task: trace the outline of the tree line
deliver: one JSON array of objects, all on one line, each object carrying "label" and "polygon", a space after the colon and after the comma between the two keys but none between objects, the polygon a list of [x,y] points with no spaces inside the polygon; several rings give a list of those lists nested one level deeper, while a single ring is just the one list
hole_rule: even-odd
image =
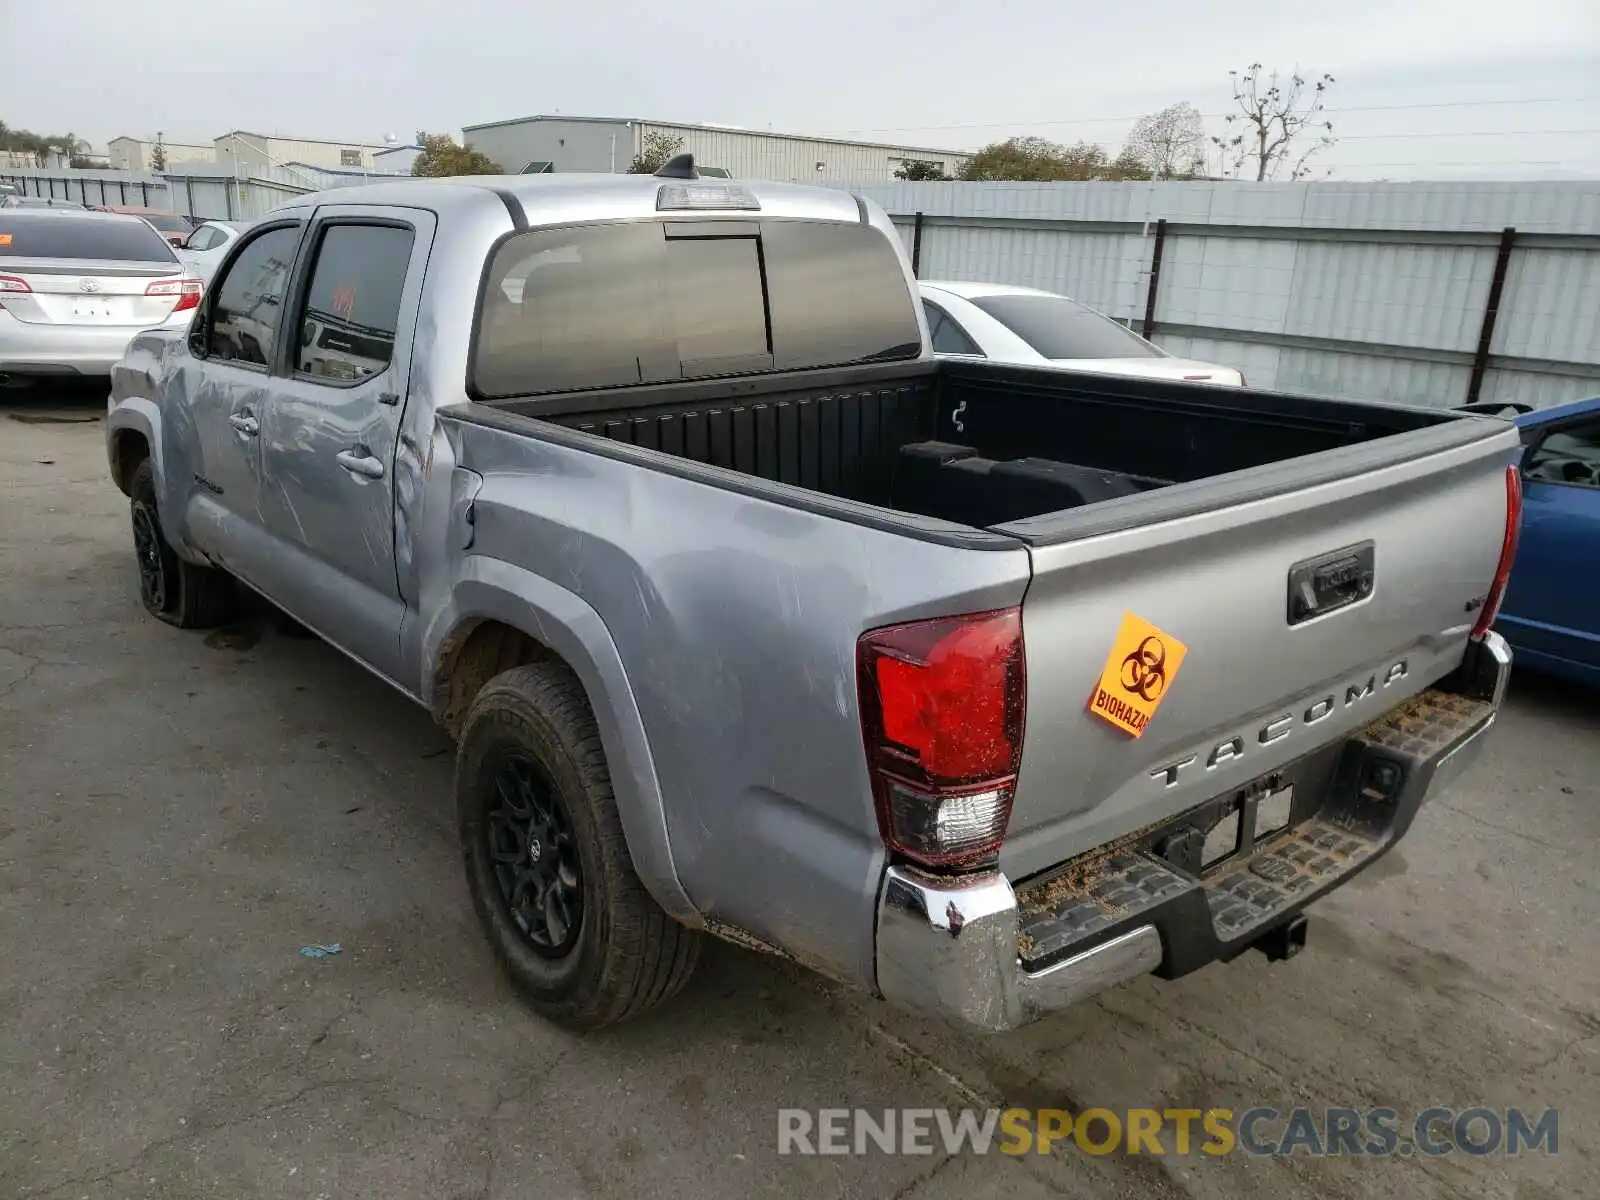
[{"label": "tree line", "polygon": [[952,178],[937,161],[911,160],[895,172],[903,180],[1025,181],[1235,179],[1305,179],[1315,171],[1314,157],[1336,141],[1323,104],[1334,77],[1268,70],[1258,61],[1242,71],[1230,71],[1231,102],[1220,133],[1208,133],[1200,111],[1183,101],[1139,118],[1115,158],[1099,144],[1081,141],[1071,146],[1040,137],[1015,137],[981,147]]},{"label": "tree line", "polygon": [[73,167],[87,164],[84,156],[88,148],[86,143],[71,132],[63,134],[39,134],[28,130],[11,127],[0,119],[0,151],[19,152],[32,155],[36,166],[41,169],[47,167],[52,154],[58,152],[65,155]]}]

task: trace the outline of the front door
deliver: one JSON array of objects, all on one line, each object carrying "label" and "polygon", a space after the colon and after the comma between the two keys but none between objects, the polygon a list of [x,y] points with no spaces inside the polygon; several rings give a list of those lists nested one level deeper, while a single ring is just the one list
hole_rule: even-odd
[{"label": "front door", "polygon": [[417,210],[334,204],[319,208],[295,291],[294,317],[286,335],[293,342],[286,377],[275,380],[272,399],[263,417],[261,511],[282,563],[280,601],[306,624],[390,678],[399,677],[402,605],[396,568],[393,471],[423,273],[434,232],[433,217]]},{"label": "front door", "polygon": [[175,494],[188,494],[185,538],[250,583],[262,580],[265,556],[259,504],[261,468],[259,435],[271,384],[278,330],[303,223],[293,220],[268,224],[242,244],[208,298],[202,323],[197,326],[179,380],[189,402],[168,405],[169,420],[193,422],[191,428],[173,431],[189,445],[194,478],[172,481]]}]

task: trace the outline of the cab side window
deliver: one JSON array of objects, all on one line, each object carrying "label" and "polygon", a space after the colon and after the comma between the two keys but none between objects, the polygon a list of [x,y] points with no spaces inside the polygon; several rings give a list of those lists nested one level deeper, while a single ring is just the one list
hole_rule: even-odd
[{"label": "cab side window", "polygon": [[207,337],[207,356],[211,359],[267,368],[272,364],[289,276],[300,237],[299,226],[273,228],[248,241],[213,290],[214,297]]},{"label": "cab side window", "polygon": [[336,386],[355,384],[386,370],[392,361],[403,292],[415,236],[408,226],[339,223],[325,226],[318,246],[303,310],[299,315],[295,370],[299,375]]},{"label": "cab side window", "polygon": [[1538,443],[1528,458],[1524,473],[1529,479],[1594,488],[1600,488],[1600,417],[1551,432]]}]

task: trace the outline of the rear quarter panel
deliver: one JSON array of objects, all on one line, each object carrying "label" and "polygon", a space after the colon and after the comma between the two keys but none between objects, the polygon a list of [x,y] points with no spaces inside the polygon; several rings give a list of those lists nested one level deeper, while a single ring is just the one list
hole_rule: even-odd
[{"label": "rear quarter panel", "polygon": [[679,878],[700,913],[768,940],[831,975],[871,983],[873,911],[883,858],[866,770],[857,705],[855,642],[864,630],[893,621],[1018,604],[1028,580],[1028,554],[1021,548],[977,550],[938,545],[792,508],[575,448],[483,426],[450,422],[460,462],[480,475],[471,554],[521,565],[577,595],[599,614],[619,652],[647,734]]}]

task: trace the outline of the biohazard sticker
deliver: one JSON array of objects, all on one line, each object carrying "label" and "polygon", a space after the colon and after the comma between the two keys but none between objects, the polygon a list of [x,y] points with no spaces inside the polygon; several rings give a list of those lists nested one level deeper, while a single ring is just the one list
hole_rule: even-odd
[{"label": "biohazard sticker", "polygon": [[1125,613],[1114,643],[1088,705],[1090,712],[1134,737],[1141,736],[1173,683],[1186,653],[1186,646],[1171,635],[1130,611]]}]

